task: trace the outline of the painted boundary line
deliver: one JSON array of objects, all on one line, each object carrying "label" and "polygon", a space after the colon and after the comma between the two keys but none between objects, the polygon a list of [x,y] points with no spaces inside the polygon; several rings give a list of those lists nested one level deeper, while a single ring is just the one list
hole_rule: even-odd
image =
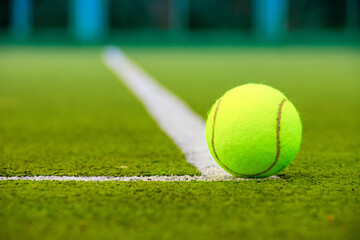
[{"label": "painted boundary line", "polygon": [[[185,181],[183,182],[190,181],[230,181],[251,180],[249,179],[229,177],[221,177],[217,178],[215,177],[197,176],[193,176],[185,175],[183,176],[140,176],[118,177],[96,176],[85,176],[81,177],[69,176],[43,176],[25,177],[27,176],[19,177],[0,177],[0,181],[15,181],[19,180],[42,181],[75,181],[96,182],[117,181],[121,182],[126,181],[157,181],[161,182],[166,181],[164,182],[177,181]],[[278,179],[280,178],[272,175],[271,179]]]},{"label": "painted boundary line", "polygon": [[185,155],[188,162],[193,165],[204,175],[209,177],[224,178],[232,177],[232,175],[223,170],[212,158],[207,147],[205,136],[205,121],[199,116],[184,102],[168,90],[159,84],[150,76],[133,63],[126,56],[122,51],[115,47],[109,45],[104,52],[104,62],[132,92],[142,103],[153,118],[164,132],[169,136]]}]

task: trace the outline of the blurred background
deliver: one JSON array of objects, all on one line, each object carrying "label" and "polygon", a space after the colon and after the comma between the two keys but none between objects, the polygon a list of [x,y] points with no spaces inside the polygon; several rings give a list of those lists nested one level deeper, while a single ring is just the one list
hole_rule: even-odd
[{"label": "blurred background", "polygon": [[27,42],[35,41],[97,43],[115,42],[128,43],[178,43],[197,42],[204,43],[223,42],[246,43],[308,43],[359,43],[360,21],[360,0],[134,0],[130,1],[122,0],[0,0],[0,37],[2,42]]}]

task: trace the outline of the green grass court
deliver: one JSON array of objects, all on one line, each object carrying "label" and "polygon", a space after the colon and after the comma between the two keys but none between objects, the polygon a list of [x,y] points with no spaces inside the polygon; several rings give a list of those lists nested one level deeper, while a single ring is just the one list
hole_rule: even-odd
[{"label": "green grass court", "polygon": [[[303,139],[300,152],[291,164],[278,175],[282,178],[229,182],[66,182],[0,181],[0,239],[69,239],[80,238],[97,239],[101,238],[206,239],[359,239],[360,233],[360,50],[353,47],[124,47],[124,52],[138,65],[162,84],[182,99],[204,119],[212,104],[228,89],[247,82],[266,83],[284,92],[299,110],[303,125]],[[70,176],[200,175],[166,134],[162,132],[138,100],[102,62],[102,47],[30,47],[0,46],[0,176],[28,176],[47,175]]]}]

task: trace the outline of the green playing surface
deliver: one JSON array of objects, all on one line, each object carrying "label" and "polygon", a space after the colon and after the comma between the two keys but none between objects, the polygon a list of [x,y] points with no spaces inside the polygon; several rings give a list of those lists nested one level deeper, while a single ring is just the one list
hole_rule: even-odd
[{"label": "green playing surface", "polygon": [[2,47],[0,57],[0,98],[1,130],[0,144],[3,148],[0,160],[0,175],[7,176],[58,175],[68,175],[89,176],[98,175],[115,176],[138,175],[170,175],[199,174],[194,167],[188,164],[183,155],[172,142],[149,116],[139,102],[121,83],[117,78],[101,61],[102,48],[81,50],[74,48],[59,49],[55,48],[35,49],[13,48],[9,49]]},{"label": "green playing surface", "polygon": [[[4,239],[125,238],[183,239],[188,238],[208,239],[231,238],[270,239],[354,239],[360,235],[360,70],[360,54],[357,48],[313,47],[253,48],[208,47],[164,48],[141,47],[124,49],[130,58],[161,83],[185,101],[204,118],[212,103],[229,88],[248,82],[266,83],[284,92],[299,110],[304,126],[303,142],[299,153],[291,165],[278,175],[283,178],[276,180],[255,180],[236,182],[54,182],[0,181],[0,238]],[[50,47],[15,47],[1,46],[0,52],[0,176],[66,175],[91,176],[164,175],[201,174],[188,164],[180,151],[148,115],[140,103],[101,61],[102,48]]]}]

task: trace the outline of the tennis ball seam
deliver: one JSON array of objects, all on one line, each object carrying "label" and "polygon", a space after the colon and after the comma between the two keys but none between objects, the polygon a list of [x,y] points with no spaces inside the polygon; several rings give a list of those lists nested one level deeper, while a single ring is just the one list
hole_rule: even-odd
[{"label": "tennis ball seam", "polygon": [[277,124],[276,131],[277,151],[275,159],[271,166],[269,167],[265,170],[259,173],[255,174],[242,174],[234,171],[229,168],[221,161],[216,152],[215,147],[214,141],[215,137],[215,124],[217,115],[222,98],[220,98],[216,107],[213,119],[212,130],[212,137],[211,141],[214,154],[216,158],[221,164],[224,167],[228,170],[236,175],[239,175],[251,177],[255,177],[259,175],[263,174],[269,171],[275,166],[278,161],[280,154],[281,147],[280,146],[280,127],[282,111],[282,108],[286,100],[285,98],[280,102],[276,120]]}]

